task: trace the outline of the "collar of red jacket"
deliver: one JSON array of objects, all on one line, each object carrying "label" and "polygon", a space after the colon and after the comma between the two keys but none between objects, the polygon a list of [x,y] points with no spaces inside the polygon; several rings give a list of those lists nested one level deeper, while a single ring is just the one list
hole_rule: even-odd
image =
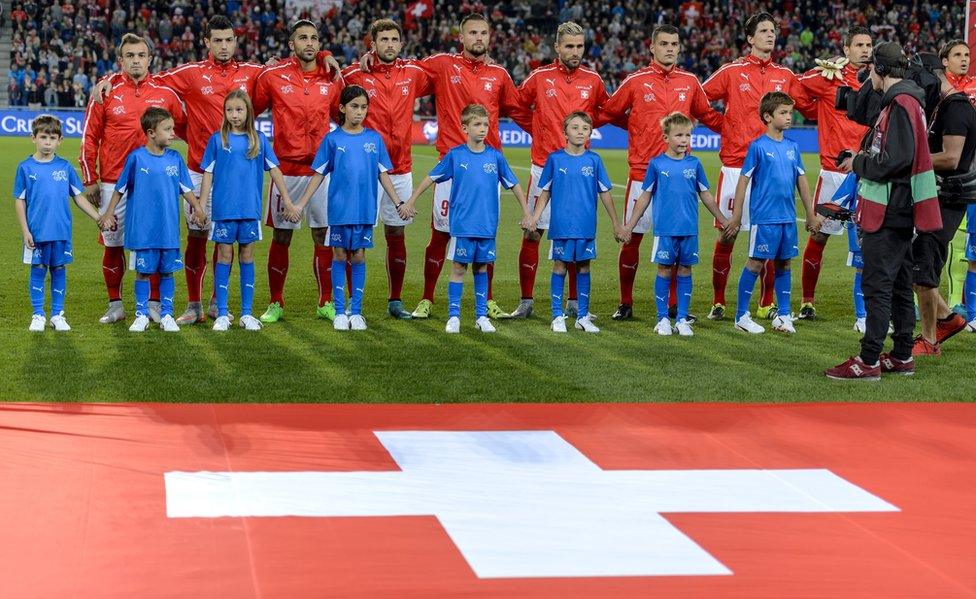
[{"label": "collar of red jacket", "polygon": [[123,84],[136,88],[137,88],[143,85],[149,81],[152,76],[152,73],[147,73],[145,77],[140,81],[136,81],[128,74],[123,71],[121,72]]},{"label": "collar of red jacket", "polygon": [[758,66],[765,68],[769,67],[773,62],[771,57],[765,60],[761,59],[754,55],[755,54],[750,53],[745,57],[745,61]]},{"label": "collar of red jacket", "polygon": [[465,67],[475,71],[486,66],[485,60],[484,56],[479,58],[469,58],[462,53],[457,55],[459,59]]},{"label": "collar of red jacket", "polygon": [[946,71],[945,73],[946,77],[950,84],[951,84],[958,89],[960,89],[966,85],[974,79],[970,75],[966,74],[957,75]]},{"label": "collar of red jacket", "polygon": [[652,61],[650,65],[646,68],[650,71],[662,77],[667,77],[671,75],[675,72],[676,67],[677,66],[673,65],[669,68],[664,67],[656,62]]},{"label": "collar of red jacket", "polygon": [[398,57],[391,63],[385,63],[377,59],[374,63],[372,70],[378,73],[385,73],[392,70],[402,67],[404,61]]},{"label": "collar of red jacket", "polygon": [[236,60],[232,59],[225,63],[220,63],[215,60],[212,54],[208,54],[208,58],[205,62],[207,67],[219,71],[223,71],[231,69],[236,70],[239,68],[239,64]]}]

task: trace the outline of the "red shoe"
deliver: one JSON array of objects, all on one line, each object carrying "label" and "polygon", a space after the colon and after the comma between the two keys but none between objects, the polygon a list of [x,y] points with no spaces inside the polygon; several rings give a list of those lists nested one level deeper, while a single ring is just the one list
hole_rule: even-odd
[{"label": "red shoe", "polygon": [[940,345],[937,343],[933,344],[920,335],[915,338],[912,353],[913,356],[940,356],[941,352]]},{"label": "red shoe", "polygon": [[936,340],[939,345],[966,328],[967,324],[966,319],[962,316],[953,312],[950,316],[943,320],[937,320],[937,329]]},{"label": "red shoe", "polygon": [[882,373],[890,373],[905,376],[912,376],[915,372],[915,366],[914,359],[902,360],[893,357],[888,353],[882,353],[879,358],[880,368]]},{"label": "red shoe", "polygon": [[825,375],[829,378],[837,380],[855,380],[876,381],[880,381],[881,367],[880,363],[873,366],[866,365],[859,356],[853,356],[846,361],[836,366],[825,371]]}]

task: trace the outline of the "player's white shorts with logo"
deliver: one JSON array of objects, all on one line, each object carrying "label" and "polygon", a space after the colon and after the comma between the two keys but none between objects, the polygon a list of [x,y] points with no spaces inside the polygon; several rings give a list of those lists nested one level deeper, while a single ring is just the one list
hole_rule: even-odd
[{"label": "player's white shorts with logo", "polygon": [[[733,212],[735,192],[741,172],[741,168],[736,168],[721,166],[718,184],[716,201],[721,212],[726,219],[731,218]],[[746,189],[745,196],[740,225],[740,230],[749,230],[749,206],[751,190],[751,180]]]},{"label": "player's white shorts with logo", "polygon": [[[818,180],[815,195],[815,205],[830,202],[836,192],[847,176],[847,174],[843,173],[825,170],[821,170]],[[823,221],[820,231],[822,233],[832,235],[839,235],[845,232],[844,222],[833,219],[827,219]]]},{"label": "player's white shorts with logo", "polygon": [[[184,215],[185,215],[189,230],[198,231],[210,231],[212,211],[211,202],[211,197],[200,198],[200,194],[203,176],[203,174],[190,170],[189,172],[191,181],[193,185],[193,192],[199,199],[205,203],[205,207],[207,214],[207,221],[206,225],[202,227],[191,221],[190,217],[193,213],[193,208],[188,201],[183,200]],[[211,195],[212,197],[212,187],[211,189]]]},{"label": "player's white shorts with logo", "polygon": [[[304,211],[306,221],[311,228],[326,228],[328,224],[327,215],[328,199],[328,188],[330,175],[326,175],[321,184],[307,204]],[[285,219],[281,213],[283,202],[276,186],[272,183],[269,188],[268,202],[265,209],[264,223],[268,226],[278,229],[296,230],[301,228],[301,222],[292,222]],[[313,176],[288,176],[283,176],[286,189],[293,203],[297,202],[303,197]]]},{"label": "player's white shorts with logo", "polygon": [[[642,192],[642,188],[643,180],[629,178],[626,190],[626,200],[624,214],[624,223],[629,222],[632,214],[636,206],[637,200]],[[645,234],[652,229],[652,201],[637,222],[632,233]]]},{"label": "player's white shorts with logo", "polygon": [[[101,237],[102,244],[106,247],[124,247],[124,228],[127,194],[123,194],[114,211],[116,219],[115,227],[108,231],[101,231]],[[98,210],[100,215],[104,215],[107,210],[115,189],[115,183],[100,183],[100,189],[101,203]]]},{"label": "player's white shorts with logo", "polygon": [[[530,170],[530,175],[527,200],[530,214],[534,214],[536,203],[543,190],[538,186],[542,174],[543,168],[532,164]],[[539,230],[548,230],[550,221],[551,207],[552,203],[550,199],[543,211],[536,228]]]},{"label": "player's white shorts with logo", "polygon": [[432,212],[433,210],[432,222],[434,229],[446,233],[450,233],[449,220],[449,208],[452,180],[436,183],[434,187]]},{"label": "player's white shorts with logo", "polygon": [[[411,223],[412,219],[405,220],[401,218],[396,208],[394,200],[390,198],[383,188],[379,185],[379,208],[378,212],[380,219],[385,225],[394,226],[405,226]],[[411,197],[413,190],[413,180],[412,173],[406,173],[402,174],[389,174],[390,177],[398,196],[397,201],[407,201]]]}]

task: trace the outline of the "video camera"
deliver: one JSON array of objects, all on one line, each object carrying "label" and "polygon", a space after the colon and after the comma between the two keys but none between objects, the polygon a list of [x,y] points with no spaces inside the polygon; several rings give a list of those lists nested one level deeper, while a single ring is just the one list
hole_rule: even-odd
[{"label": "video camera", "polygon": [[[849,119],[864,126],[873,127],[881,111],[882,92],[876,90],[867,82],[870,75],[870,68],[864,68],[858,74],[857,79],[862,85],[858,91],[848,86],[838,88],[835,99],[835,108],[844,111]],[[941,82],[918,53],[909,60],[904,79],[914,81],[924,91],[926,118],[930,120],[940,101]]]}]

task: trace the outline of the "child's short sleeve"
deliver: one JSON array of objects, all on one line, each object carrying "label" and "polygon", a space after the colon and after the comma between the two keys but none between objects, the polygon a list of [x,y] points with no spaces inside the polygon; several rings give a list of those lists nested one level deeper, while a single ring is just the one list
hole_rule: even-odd
[{"label": "child's short sleeve", "polygon": [[393,166],[388,151],[382,138],[379,134],[376,135],[378,152],[378,162],[379,172],[382,173],[392,170]]},{"label": "child's short sleeve", "polygon": [[15,176],[13,191],[13,194],[16,199],[26,200],[27,194],[27,178],[24,166],[20,165],[17,169]]},{"label": "child's short sleeve", "polygon": [[603,160],[596,154],[596,174],[599,192],[609,192],[612,188],[612,183],[606,170]]},{"label": "child's short sleeve", "polygon": [[77,173],[74,168],[68,165],[69,186],[71,191],[71,196],[78,196],[83,194],[84,186]]},{"label": "child's short sleeve", "polygon": [[312,164],[312,169],[319,174],[324,175],[331,173],[333,169],[333,162],[334,152],[332,146],[331,135],[326,135],[323,139],[317,151]]},{"label": "child's short sleeve", "polygon": [[181,193],[185,193],[192,192],[194,188],[187,166],[182,157],[178,155],[179,161],[179,184],[181,189]]},{"label": "child's short sleeve", "polygon": [[209,139],[205,149],[203,157],[201,161],[201,167],[203,171],[212,173],[214,168],[218,149],[218,144],[220,144],[220,137],[219,133],[214,133]]},{"label": "child's short sleeve", "polygon": [[505,189],[510,189],[514,187],[518,184],[518,180],[513,172],[504,156],[501,152],[497,152],[497,161],[499,180]]},{"label": "child's short sleeve", "polygon": [[741,176],[753,177],[755,169],[759,166],[762,151],[760,148],[758,143],[753,142],[749,145],[743,166],[741,170]]},{"label": "child's short sleeve", "polygon": [[699,192],[706,191],[709,189],[709,184],[703,165],[700,160],[697,163],[696,171],[697,183]]},{"label": "child's short sleeve", "polygon": [[657,171],[656,166],[652,160],[648,166],[641,188],[643,192],[653,193],[656,186],[657,176]]},{"label": "child's short sleeve", "polygon": [[802,162],[802,158],[798,146],[793,142],[793,158],[792,158],[794,165],[796,174],[799,176],[805,175],[805,170]]},{"label": "child's short sleeve", "polygon": [[115,186],[115,190],[122,194],[126,193],[135,167],[135,151],[132,151],[127,157],[122,171]]},{"label": "child's short sleeve", "polygon": [[553,177],[553,172],[555,169],[553,158],[551,154],[547,159],[537,184],[540,190],[547,190],[551,191],[550,189]]},{"label": "child's short sleeve", "polygon": [[267,136],[260,132],[257,132],[260,138],[261,148],[261,153],[264,159],[264,170],[269,171],[274,168],[278,168],[280,163]]},{"label": "child's short sleeve", "polygon": [[428,176],[436,182],[442,182],[450,180],[453,178],[454,166],[453,166],[455,151],[449,151],[434,167],[429,173]]}]

